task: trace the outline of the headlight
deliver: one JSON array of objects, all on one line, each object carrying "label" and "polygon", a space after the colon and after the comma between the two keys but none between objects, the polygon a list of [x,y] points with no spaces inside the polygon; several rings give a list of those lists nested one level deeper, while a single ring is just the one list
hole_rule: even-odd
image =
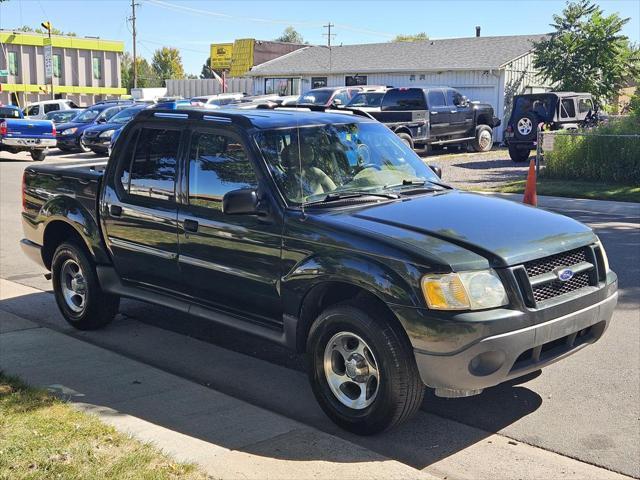
[{"label": "headlight", "polygon": [[423,277],[421,283],[423,293],[429,308],[437,310],[475,310],[499,307],[508,304],[508,297],[500,279],[494,270],[482,270],[444,274],[430,274]]},{"label": "headlight", "polygon": [[610,270],[608,258],[606,252],[602,243],[600,239],[598,237],[596,244],[599,247],[602,254],[603,262],[604,262],[605,272],[609,272]]},{"label": "headlight", "polygon": [[76,132],[77,131],[77,127],[72,127],[74,128],[69,128],[62,131],[61,134],[62,135],[70,135]]},{"label": "headlight", "polygon": [[101,138],[110,138],[114,132],[114,131],[112,128],[111,130],[107,130],[103,132],[98,136]]}]

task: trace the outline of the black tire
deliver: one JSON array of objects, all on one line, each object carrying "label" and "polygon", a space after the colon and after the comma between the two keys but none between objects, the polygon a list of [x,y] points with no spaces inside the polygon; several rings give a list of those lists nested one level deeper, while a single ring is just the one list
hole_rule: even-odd
[{"label": "black tire", "polygon": [[517,163],[521,163],[527,161],[530,155],[530,149],[526,147],[518,147],[515,145],[509,145],[508,149],[510,158]]},{"label": "black tire", "polygon": [[538,128],[540,121],[537,115],[532,112],[526,112],[515,120],[513,123],[514,136],[521,141],[533,141],[537,138]]},{"label": "black tire", "polygon": [[[323,311],[312,325],[307,342],[307,356],[309,377],[313,391],[319,404],[332,421],[344,429],[360,435],[370,435],[392,428],[412,417],[419,408],[423,400],[425,388],[420,378],[411,346],[404,333],[392,320],[380,315],[375,315],[362,308],[348,304],[340,304]],[[329,385],[325,371],[325,350],[335,336],[347,332],[361,338],[372,354],[379,371],[379,383],[370,403],[362,408],[351,408],[341,401]],[[358,385],[344,376],[348,383]],[[332,359],[329,368],[334,369],[334,364]],[[349,375],[344,361],[345,375]]]},{"label": "black tire", "polygon": [[104,157],[102,156],[107,156],[107,151],[103,151],[105,150],[91,148],[91,151],[97,156]]},{"label": "black tire", "polygon": [[397,133],[397,136],[408,146],[412,149],[414,149],[414,143],[412,138],[409,134],[405,133]]},{"label": "black tire", "polygon": [[475,139],[471,143],[472,148],[477,152],[487,152],[492,150],[493,144],[493,132],[491,128],[487,125],[480,125],[476,128],[476,132]]},{"label": "black tire", "polygon": [[44,161],[47,155],[47,150],[45,149],[40,149],[36,150],[31,150],[30,154],[33,161]]},{"label": "black tire", "polygon": [[[99,284],[93,263],[86,254],[84,249],[74,243],[63,243],[56,250],[53,257],[51,270],[54,290],[54,295],[59,308],[66,321],[75,328],[81,330],[93,330],[101,328],[110,323],[118,312],[119,304],[119,297],[104,293]],[[83,281],[79,283],[84,286],[84,301],[80,302],[76,300],[82,294],[77,294],[75,302],[64,296],[66,292],[72,289],[67,271],[72,270],[74,265],[78,266]]]},{"label": "black tire", "polygon": [[87,153],[91,151],[89,147],[86,147],[82,141],[82,139],[79,139],[78,141],[78,145],[77,149],[78,151],[83,153]]}]

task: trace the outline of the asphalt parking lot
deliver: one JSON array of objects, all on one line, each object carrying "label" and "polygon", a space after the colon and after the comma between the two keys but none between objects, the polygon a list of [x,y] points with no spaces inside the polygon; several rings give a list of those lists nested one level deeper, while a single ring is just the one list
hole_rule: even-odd
[{"label": "asphalt parking lot", "polygon": [[[370,448],[420,469],[485,440],[495,432],[517,441],[631,476],[640,477],[638,450],[640,443],[640,231],[640,205],[630,204],[614,209],[604,208],[592,209],[585,205],[597,205],[567,199],[555,204],[553,209],[584,222],[594,228],[606,246],[612,267],[619,275],[621,296],[610,329],[599,343],[547,368],[539,375],[486,390],[483,394],[465,399],[445,400],[428,394],[417,420],[392,433],[361,441]],[[295,386],[300,385],[303,363],[301,358],[276,346],[186,317],[164,309],[126,300],[121,307],[122,318],[119,326],[109,334],[95,333],[82,338],[201,383],[214,385],[217,389],[321,429],[333,429],[323,416],[305,409],[306,402],[291,402],[286,394],[295,395]],[[0,162],[0,277],[45,291],[50,291],[50,282],[44,279],[41,270],[22,255],[18,245],[21,234],[19,219],[21,173],[30,162],[26,155],[9,155],[3,152]],[[194,368],[198,361],[175,361],[181,356],[154,349],[144,349],[137,343],[126,340],[128,336],[136,336],[141,324],[150,324],[198,338],[227,351],[238,352],[251,358],[255,365],[272,373],[271,366],[279,367],[277,379],[258,375],[248,370],[231,381],[216,369]],[[445,180],[456,186],[483,185],[520,178],[526,173],[526,166],[513,165],[503,149],[486,154],[428,155],[427,162],[442,165]],[[6,302],[0,306],[24,317],[62,329],[66,328],[52,309],[52,295],[43,294],[35,299]],[[59,154],[54,150],[45,162],[96,160],[93,154]]]}]

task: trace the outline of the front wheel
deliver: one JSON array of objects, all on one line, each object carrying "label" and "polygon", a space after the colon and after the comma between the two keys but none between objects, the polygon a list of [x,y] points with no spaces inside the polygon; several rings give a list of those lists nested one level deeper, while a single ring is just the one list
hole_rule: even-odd
[{"label": "front wheel", "polygon": [[508,149],[510,158],[517,163],[525,162],[529,157],[530,153],[530,149],[526,147],[522,148],[523,147],[518,147],[514,145],[509,145]]},{"label": "front wheel", "polygon": [[493,146],[493,134],[492,130],[489,126],[485,125],[481,125],[477,127],[475,139],[471,142],[473,149],[477,152],[487,152],[491,150]]},{"label": "front wheel", "polygon": [[83,249],[74,243],[63,243],[56,250],[53,257],[51,270],[55,299],[62,314],[68,323],[79,330],[94,330],[105,326],[112,321],[118,311],[119,305],[119,297],[108,294],[101,290],[93,264]]},{"label": "front wheel", "polygon": [[348,304],[341,304],[325,310],[315,321],[310,330],[307,346],[309,375],[313,391],[319,404],[331,420],[343,428],[360,435],[369,435],[392,428],[413,416],[420,406],[424,395],[424,387],[421,381],[410,344],[404,333],[393,321],[382,315],[373,315],[358,307]]},{"label": "front wheel", "polygon": [[41,149],[37,150],[31,150],[30,154],[33,161],[44,161],[47,155],[47,150],[45,149]]}]

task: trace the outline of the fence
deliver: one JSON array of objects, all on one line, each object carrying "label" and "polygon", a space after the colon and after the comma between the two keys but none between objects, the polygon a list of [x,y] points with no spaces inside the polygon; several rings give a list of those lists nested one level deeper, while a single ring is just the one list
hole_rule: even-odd
[{"label": "fence", "polygon": [[626,184],[640,184],[640,133],[601,133],[595,130],[572,131],[563,130],[559,131],[539,131],[536,152],[536,170],[539,174],[540,167],[544,165],[544,175],[548,177],[612,182]]},{"label": "fence", "polygon": [[[222,93],[222,88],[219,81],[215,79],[179,79],[175,80],[166,80],[167,96],[181,96],[185,98],[190,98],[195,96],[212,95]],[[253,95],[253,79],[245,77],[227,77],[226,82],[227,86],[226,93],[246,93],[249,95]]]}]

